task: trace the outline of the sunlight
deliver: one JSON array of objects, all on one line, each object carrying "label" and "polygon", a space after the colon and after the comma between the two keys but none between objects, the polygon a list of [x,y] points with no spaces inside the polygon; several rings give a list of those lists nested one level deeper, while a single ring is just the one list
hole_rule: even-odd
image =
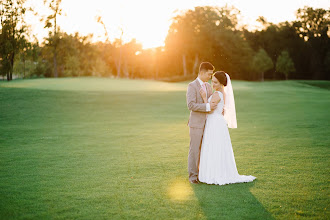
[{"label": "sunlight", "polygon": [[[164,46],[164,42],[168,32],[172,17],[180,10],[192,9],[197,6],[217,6],[221,7],[227,5],[236,7],[241,13],[241,22],[250,30],[260,28],[260,24],[255,20],[260,16],[264,16],[267,21],[275,23],[287,20],[289,21],[295,18],[295,10],[305,5],[309,5],[315,7],[329,7],[330,5],[326,0],[314,1],[309,0],[299,1],[287,1],[283,0],[277,1],[267,1],[253,0],[249,1],[241,0],[226,0],[222,1],[210,0],[198,0],[194,1],[186,0],[151,1],[147,0],[134,1],[130,0],[115,1],[95,0],[92,2],[85,0],[62,0],[63,16],[58,17],[58,23],[61,29],[66,32],[71,34],[78,32],[82,35],[93,34],[93,41],[105,41],[105,33],[103,27],[95,21],[96,16],[102,16],[111,40],[122,37],[124,42],[129,42],[134,38],[143,45],[143,49]],[[40,41],[48,35],[48,30],[44,29],[44,24],[39,22],[37,17],[34,17],[31,12],[27,19],[32,31]],[[43,0],[28,0],[27,5],[34,7],[41,17],[49,15],[49,10],[43,4]],[[281,6],[286,5],[286,7]]]},{"label": "sunlight", "polygon": [[[124,42],[128,42],[134,38],[143,45],[143,49],[164,46],[164,42],[170,23],[171,13],[167,10],[162,10],[164,3],[153,2],[149,1],[112,1],[94,0],[94,4],[84,1],[79,2],[79,7],[81,10],[70,11],[70,23],[65,23],[68,27],[73,25],[76,27],[72,29],[78,29],[82,34],[94,33],[95,40],[105,40],[103,27],[95,21],[95,16],[98,15],[102,17],[107,29],[111,42],[116,38],[122,38]],[[67,9],[75,8],[77,2],[73,1],[63,1],[63,8]],[[81,22],[82,19],[85,22]]]},{"label": "sunlight", "polygon": [[177,180],[171,184],[168,190],[168,194],[171,199],[174,200],[182,201],[183,200],[188,200],[191,196],[193,193],[192,189],[188,182],[189,181]]},{"label": "sunlight", "polygon": [[[60,78],[56,80],[56,82],[44,84],[39,82],[45,81],[50,79],[42,79],[28,80],[23,82],[19,81],[16,81],[10,84],[2,84],[1,87],[12,88],[22,88],[37,89],[58,90],[83,91],[126,91],[124,92],[133,91],[161,92],[171,92],[186,91],[186,83],[172,83],[162,82],[150,80],[142,80],[120,79],[111,79],[113,78],[105,79],[102,78],[98,79],[94,79],[94,83],[91,83],[91,79],[82,77],[80,78]],[[58,86],[59,82],[62,86]],[[121,86],[124,84],[125,86]]]}]

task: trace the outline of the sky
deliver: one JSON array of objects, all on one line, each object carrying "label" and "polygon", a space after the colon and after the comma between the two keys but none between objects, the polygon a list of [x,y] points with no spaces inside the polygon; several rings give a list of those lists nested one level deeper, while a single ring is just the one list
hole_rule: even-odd
[{"label": "sky", "polygon": [[[63,15],[58,18],[58,23],[63,32],[72,33],[78,32],[82,35],[93,33],[93,41],[103,40],[105,39],[103,26],[96,22],[96,16],[102,16],[111,40],[119,38],[123,29],[123,40],[127,42],[134,38],[143,45],[143,49],[155,47],[163,46],[171,22],[171,18],[177,13],[182,10],[192,9],[197,6],[225,6],[223,5],[233,6],[240,10],[242,21],[250,30],[260,28],[260,24],[255,20],[260,16],[265,17],[267,21],[274,23],[295,20],[295,11],[299,8],[306,6],[329,9],[330,7],[330,0],[228,0],[131,0],[62,0]],[[43,0],[27,0],[27,6],[32,6],[38,12],[39,16],[33,16],[31,12],[27,15],[26,20],[31,27],[31,32],[41,41],[47,35],[48,31],[43,28],[44,24],[39,21],[40,17],[51,13],[43,4]]]}]

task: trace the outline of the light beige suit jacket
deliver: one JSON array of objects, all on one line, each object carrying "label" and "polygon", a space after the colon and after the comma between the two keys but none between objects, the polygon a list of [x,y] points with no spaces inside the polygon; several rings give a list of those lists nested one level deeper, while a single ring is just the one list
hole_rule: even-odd
[{"label": "light beige suit jacket", "polygon": [[[190,115],[188,123],[189,127],[190,142],[188,158],[188,166],[189,180],[190,182],[198,180],[198,174],[199,170],[198,169],[199,165],[200,153],[200,149],[207,115],[206,106],[207,104],[203,102],[200,92],[201,86],[197,78],[195,81],[191,82],[188,86],[187,92],[186,96],[188,109],[190,110]],[[211,96],[212,92],[211,87],[207,82],[206,86],[207,92],[207,97]]]},{"label": "light beige suit jacket", "polygon": [[[186,94],[187,106],[190,111],[190,115],[188,123],[189,127],[194,128],[204,128],[205,123],[207,115],[206,107],[206,103],[203,103],[203,100],[200,94],[201,85],[200,84],[198,80],[196,79],[188,85],[187,93]],[[207,98],[208,98],[212,95],[212,91],[211,87],[209,83],[206,84],[207,92]]]}]

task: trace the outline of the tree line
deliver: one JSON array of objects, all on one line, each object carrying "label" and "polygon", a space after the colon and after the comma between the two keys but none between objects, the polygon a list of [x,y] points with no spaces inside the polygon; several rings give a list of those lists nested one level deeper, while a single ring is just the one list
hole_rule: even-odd
[{"label": "tree line", "polygon": [[134,39],[125,44],[121,37],[111,42],[105,25],[99,16],[96,21],[103,25],[105,34],[107,40],[103,42],[92,42],[92,35],[83,36],[78,33],[70,34],[63,32],[57,24],[57,17],[62,14],[61,5],[61,0],[45,0],[44,2],[52,13],[41,21],[49,31],[48,36],[41,42],[28,40],[29,33],[24,18],[26,11],[31,10],[24,7],[25,0],[3,0],[0,4],[0,74],[8,80],[12,79],[14,74],[24,77],[63,77],[88,76],[138,78],[145,78],[169,81],[178,81],[190,79],[197,76],[199,63],[203,61],[209,61],[219,70],[227,71],[235,79],[251,80],[290,79],[309,79],[330,80],[330,43],[329,38],[330,10],[319,8],[306,7],[296,10],[296,21],[274,24],[266,21],[262,16],[257,20],[263,25],[263,30],[250,31],[239,23],[238,17],[240,12],[234,7],[214,7],[206,6],[184,11],[173,18],[163,47],[145,49]]}]

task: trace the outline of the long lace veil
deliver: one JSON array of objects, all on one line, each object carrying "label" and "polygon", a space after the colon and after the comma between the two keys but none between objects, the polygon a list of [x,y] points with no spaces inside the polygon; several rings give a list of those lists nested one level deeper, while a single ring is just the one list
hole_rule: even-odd
[{"label": "long lace veil", "polygon": [[227,122],[229,128],[237,128],[237,124],[236,113],[234,97],[232,85],[229,75],[226,72],[227,82],[227,86],[224,87],[225,95],[226,93],[225,103],[224,110],[225,108],[224,117]]}]

